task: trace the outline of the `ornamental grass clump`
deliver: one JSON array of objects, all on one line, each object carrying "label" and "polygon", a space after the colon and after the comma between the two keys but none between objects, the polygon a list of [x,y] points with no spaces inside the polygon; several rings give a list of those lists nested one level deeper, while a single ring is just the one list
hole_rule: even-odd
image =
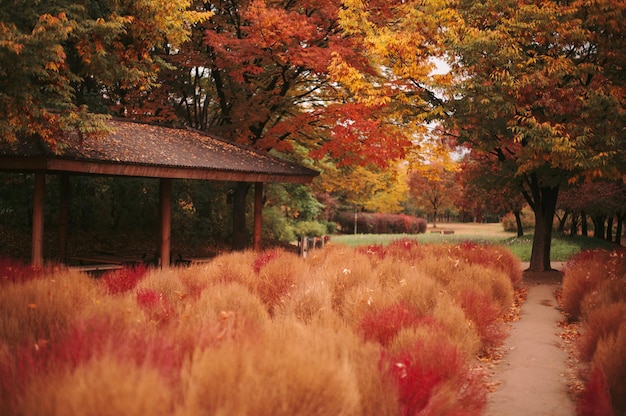
[{"label": "ornamental grass clump", "polygon": [[[612,251],[602,250],[588,250],[580,252],[567,262],[563,279],[562,298],[563,308],[570,321],[577,321],[580,317],[583,300],[586,296],[590,296],[597,288],[601,283],[612,280],[624,280],[626,273],[626,250],[621,249]],[[617,291],[623,292],[623,288],[615,287]]]},{"label": "ornamental grass clump", "polygon": [[[510,283],[502,272],[449,259],[447,255],[432,256],[432,250],[408,242],[368,251],[332,245],[312,252],[306,260],[282,250],[224,254],[203,265],[169,270],[123,269],[95,279],[77,272],[47,270],[37,277],[5,279],[0,294],[0,414],[75,414],[81,412],[128,414],[217,414],[398,415],[419,412],[426,414],[479,414],[485,403],[480,374],[474,363],[481,349],[493,342],[499,321],[492,317],[503,310]],[[106,407],[103,398],[116,403]]]},{"label": "ornamental grass clump", "polygon": [[593,415],[599,409],[606,407],[606,401],[610,402],[614,414],[626,414],[626,386],[623,382],[626,378],[626,250],[603,251],[599,250],[581,252],[568,262],[564,273],[562,301],[569,320],[580,319],[582,324],[582,335],[579,339],[578,344],[581,360],[591,363],[591,372],[586,381],[586,387],[579,404],[579,412],[584,415]]}]

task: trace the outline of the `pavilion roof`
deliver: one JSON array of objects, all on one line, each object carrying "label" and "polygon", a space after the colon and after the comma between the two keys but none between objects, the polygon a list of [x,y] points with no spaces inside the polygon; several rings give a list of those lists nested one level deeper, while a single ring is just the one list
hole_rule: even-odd
[{"label": "pavilion roof", "polygon": [[73,131],[59,141],[59,151],[55,152],[41,140],[35,137],[26,138],[12,143],[0,140],[0,170],[35,172],[59,172],[163,178],[196,179],[254,182],[284,182],[309,183],[319,172],[295,163],[192,129],[173,128],[116,119],[107,120],[110,132],[95,136],[81,135]]}]

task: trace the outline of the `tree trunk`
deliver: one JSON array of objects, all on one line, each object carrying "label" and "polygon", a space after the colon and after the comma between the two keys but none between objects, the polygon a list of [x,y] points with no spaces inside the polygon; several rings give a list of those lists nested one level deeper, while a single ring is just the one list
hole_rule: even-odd
[{"label": "tree trunk", "polygon": [[564,232],[566,222],[569,215],[569,211],[565,211],[562,217],[559,218],[558,232],[562,235],[566,234],[565,233],[565,230]]},{"label": "tree trunk", "polygon": [[555,214],[559,188],[558,187],[542,186],[537,176],[533,175],[529,184],[531,189],[532,199],[526,192],[525,196],[535,214],[535,228],[530,263],[529,271],[540,272],[552,270],[550,257],[551,249],[552,225]]},{"label": "tree trunk", "polygon": [[238,182],[235,188],[233,203],[233,227],[232,250],[243,250],[247,248],[248,244],[248,233],[246,225],[246,199],[250,184],[243,182]]},{"label": "tree trunk", "polygon": [[577,212],[573,212],[572,215],[571,223],[570,228],[570,236],[576,236],[578,232],[578,223],[579,215]]},{"label": "tree trunk", "polygon": [[515,217],[516,221],[517,233],[517,237],[521,237],[524,235],[523,226],[521,215],[521,211],[514,211],[513,213]]},{"label": "tree trunk", "polygon": [[587,237],[588,235],[587,216],[587,214],[583,211],[581,211],[581,235]]},{"label": "tree trunk", "polygon": [[605,237],[605,228],[606,216],[601,215],[591,216],[594,227],[594,238],[600,239],[604,239]]},{"label": "tree trunk", "polygon": [[608,217],[606,232],[606,240],[610,242],[613,242],[612,228],[613,228],[614,217],[610,217],[609,219]]}]

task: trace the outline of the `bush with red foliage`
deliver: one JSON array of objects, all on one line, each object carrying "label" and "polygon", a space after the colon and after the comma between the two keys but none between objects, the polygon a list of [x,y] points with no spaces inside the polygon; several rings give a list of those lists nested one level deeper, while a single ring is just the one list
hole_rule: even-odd
[{"label": "bush with red foliage", "polygon": [[503,247],[489,244],[478,244],[474,242],[466,241],[453,247],[453,253],[468,263],[476,265],[480,265],[488,268],[502,271],[510,278],[511,282],[515,288],[519,287],[521,283],[523,275],[519,265],[519,259],[509,250]]},{"label": "bush with red foliage", "polygon": [[0,284],[5,283],[11,283],[24,282],[40,276],[43,270],[42,268],[33,266],[16,260],[0,257]]},{"label": "bush with red foliage", "polygon": [[587,250],[579,252],[568,261],[565,267],[565,271],[563,280],[562,301],[564,310],[570,321],[578,320],[580,316],[583,299],[594,292],[603,281],[614,279],[624,279],[626,276],[626,250],[622,248],[613,251],[601,250]]},{"label": "bush with red foliage", "polygon": [[598,366],[594,366],[581,398],[578,404],[578,414],[582,416],[613,416],[614,412],[612,406],[608,385],[602,369]]},{"label": "bush with red foliage", "polygon": [[56,369],[63,368],[72,370],[95,355],[101,353],[111,334],[110,326],[107,322],[94,320],[89,322],[78,322],[61,334],[57,334],[49,340],[41,340],[34,345],[26,344],[16,349],[13,360],[1,360],[0,365],[0,402],[10,404],[14,398],[19,396],[32,377],[45,374]]},{"label": "bush with red foliage", "polygon": [[362,337],[368,341],[375,341],[379,343],[383,346],[388,346],[398,332],[404,328],[408,328],[420,326],[426,326],[433,329],[439,329],[444,328],[435,319],[429,316],[419,316],[404,303],[400,302],[377,310],[374,309],[367,312],[361,320],[359,331]]},{"label": "bush with red foliage", "polygon": [[461,308],[464,312],[468,320],[475,325],[480,338],[482,347],[486,350],[500,346],[506,337],[506,333],[502,324],[502,316],[499,308],[487,294],[472,290],[463,290],[457,295]]},{"label": "bush with red foliage", "polygon": [[267,250],[260,253],[255,259],[253,265],[253,269],[255,273],[259,273],[263,267],[267,265],[271,260],[276,258],[279,254],[279,250]]},{"label": "bush with red foliage", "polygon": [[411,348],[392,353],[384,352],[381,361],[381,369],[386,372],[398,389],[399,398],[402,408],[402,415],[433,414],[451,414],[480,415],[486,403],[486,394],[482,382],[482,377],[471,372],[463,354],[453,345],[443,339],[439,338],[430,340],[418,340]]},{"label": "bush with red foliage", "polygon": [[163,294],[154,290],[148,289],[139,289],[136,296],[138,305],[143,309],[151,320],[161,324],[167,323],[175,311]]},{"label": "bush with red foliage", "polygon": [[[357,214],[357,232],[362,233],[387,234],[412,234],[425,233],[427,228],[427,221],[423,218],[411,216],[404,214],[365,213],[364,213]],[[335,220],[344,232],[354,232],[354,213],[341,213]]]},{"label": "bush with red foliage", "polygon": [[144,278],[147,272],[147,267],[142,264],[141,265],[130,267],[125,267],[121,269],[105,273],[101,278],[102,283],[106,286],[108,293],[113,295],[126,293],[135,288],[140,281]]}]

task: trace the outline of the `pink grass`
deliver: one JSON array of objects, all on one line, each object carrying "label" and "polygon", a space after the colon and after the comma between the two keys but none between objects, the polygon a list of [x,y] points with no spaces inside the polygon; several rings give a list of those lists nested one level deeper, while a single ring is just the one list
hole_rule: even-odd
[{"label": "pink grass", "polygon": [[365,340],[378,342],[384,346],[388,346],[398,332],[404,328],[416,327],[422,325],[428,326],[434,330],[437,328],[441,329],[442,327],[435,319],[429,316],[422,317],[418,315],[402,302],[381,309],[368,311],[362,319],[360,325],[360,332]]},{"label": "pink grass", "polygon": [[[382,366],[397,387],[403,415],[434,414],[480,415],[486,404],[486,393],[482,387],[482,378],[471,372],[463,355],[454,345],[441,339],[434,339],[426,341],[417,341],[411,350],[406,349],[393,353],[384,353],[381,362]],[[447,385],[454,387],[449,390],[443,387]]]},{"label": "pink grass", "polygon": [[35,278],[41,275],[43,270],[42,268],[33,266],[16,260],[0,257],[0,284],[7,283],[11,283],[24,282]]},{"label": "pink grass", "polygon": [[499,308],[487,294],[473,290],[462,290],[458,295],[461,307],[469,320],[475,325],[480,338],[483,349],[490,349],[501,345],[506,336],[502,322],[502,317]]},{"label": "pink grass", "polygon": [[134,267],[126,267],[116,271],[105,273],[101,278],[101,280],[106,287],[109,294],[115,295],[116,294],[122,294],[134,289],[137,285],[145,276],[147,272],[146,266],[142,264]]},{"label": "pink grass", "polygon": [[597,366],[595,366],[592,371],[589,379],[582,396],[578,404],[578,414],[582,416],[613,416],[614,414],[611,402],[610,395],[606,379],[601,368]]},{"label": "pink grass", "polygon": [[138,305],[147,313],[150,319],[161,324],[164,324],[168,322],[174,313],[174,309],[162,293],[149,289],[139,289],[136,296]]}]

